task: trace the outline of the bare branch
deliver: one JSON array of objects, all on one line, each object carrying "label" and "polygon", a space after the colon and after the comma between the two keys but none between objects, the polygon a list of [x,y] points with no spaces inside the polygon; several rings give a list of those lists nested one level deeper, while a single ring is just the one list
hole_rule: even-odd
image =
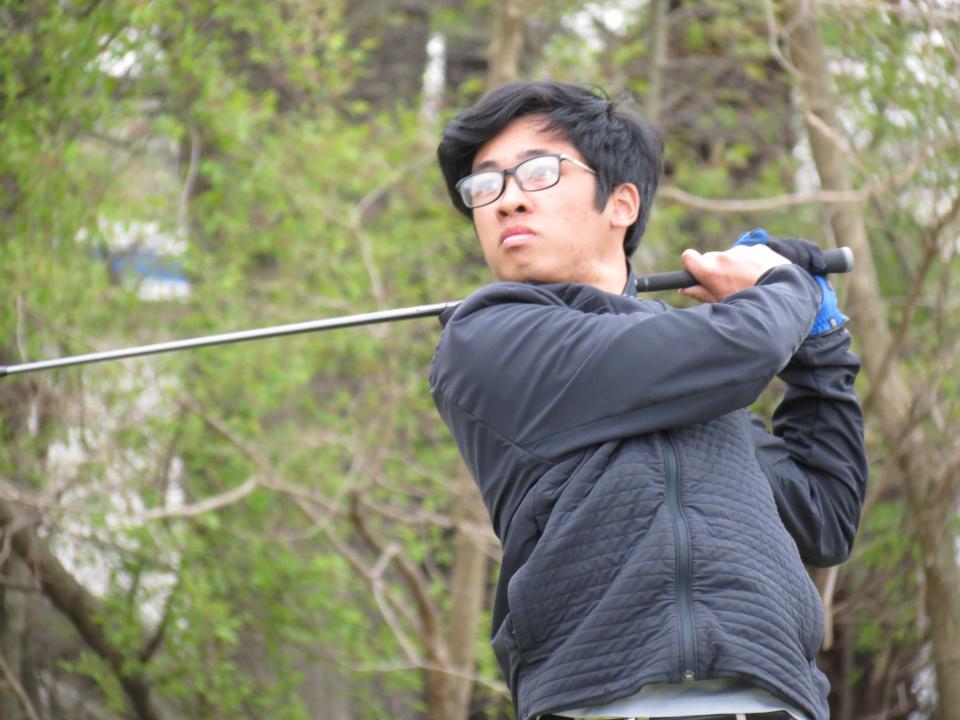
[{"label": "bare branch", "polygon": [[[832,143],[836,149],[850,160],[863,175],[870,175],[862,162],[844,140],[840,134],[814,112],[807,107],[804,111],[804,119],[808,125],[817,129],[825,139]],[[916,163],[911,175],[921,167],[921,163]]]},{"label": "bare branch", "polygon": [[[129,657],[112,641],[101,620],[112,616],[103,607],[101,602],[71,575],[43,541],[27,526],[12,534],[14,549],[34,570],[39,578],[43,593],[52,603],[69,620],[92,651],[102,658],[116,676],[133,710],[141,720],[160,720],[162,716],[153,699],[151,683],[145,673],[131,662],[134,658]],[[15,524],[19,513],[7,502],[0,500],[0,524],[10,527]]]},{"label": "bare branch", "polygon": [[507,698],[511,697],[510,693],[505,684],[475,673],[468,673],[451,666],[415,660],[408,664],[380,664],[346,665],[357,672],[399,672],[411,670],[430,670],[477,683],[491,690],[498,695]]},{"label": "bare branch", "polygon": [[174,430],[165,446],[161,461],[158,465],[155,481],[156,485],[162,487],[165,493],[169,487],[170,481],[170,474],[176,454],[176,449],[184,430],[185,425],[182,421],[187,409],[181,404],[175,421]]},{"label": "bare branch", "polygon": [[382,673],[403,672],[413,670],[426,670],[445,674],[477,683],[486,687],[498,695],[510,699],[510,692],[506,685],[501,681],[473,673],[467,672],[448,664],[430,663],[416,657],[413,662],[401,663],[368,663],[358,664],[350,662],[325,648],[316,649],[311,647],[308,651],[321,654],[324,659],[357,673]]},{"label": "bare branch", "polygon": [[0,547],[0,567],[4,566],[10,554],[12,546],[13,538],[19,530],[29,527],[37,522],[36,518],[25,516],[15,516],[6,527],[0,527],[3,537],[2,549]]},{"label": "bare branch", "polygon": [[324,535],[337,552],[344,557],[354,570],[369,581],[372,576],[372,570],[366,566],[359,554],[334,535],[327,525],[329,518],[320,517],[312,506],[297,497],[293,497],[293,503],[309,518],[319,524],[323,523],[322,531]]},{"label": "bare branch", "polygon": [[[425,645],[432,656],[442,659],[446,654],[438,639],[438,611],[428,593],[429,581],[402,554],[401,549],[393,543],[383,548],[373,535],[359,511],[359,493],[356,489],[349,491],[352,501],[351,521],[370,549],[379,555],[378,561],[373,568],[368,567],[354,550],[337,538],[329,525],[336,512],[336,503],[325,500],[306,490],[292,486],[281,478],[266,460],[224,424],[188,398],[181,401],[242,452],[255,464],[262,474],[256,485],[286,494],[293,500],[296,506],[314,522],[330,544],[370,584],[378,609],[408,658],[412,660],[418,656],[415,646],[404,630],[391,604],[404,614],[409,621],[420,626],[424,636]],[[419,621],[388,595],[383,580],[386,567],[392,562],[397,565],[419,609]],[[360,452],[355,454],[349,475],[359,475],[365,459]],[[316,512],[314,505],[318,505],[327,511],[325,517]]]},{"label": "bare branch", "polygon": [[411,664],[417,662],[418,653],[415,646],[401,626],[386,599],[383,578],[384,572],[391,559],[399,555],[402,550],[395,544],[391,544],[384,550],[373,569],[369,578],[375,601],[383,617]]},{"label": "bare branch", "polygon": [[953,12],[946,10],[922,8],[917,5],[909,4],[882,2],[873,3],[862,0],[820,0],[821,4],[851,9],[892,14],[923,19],[929,19],[944,20],[949,22],[960,23],[960,12]]},{"label": "bare branch", "polygon": [[[922,152],[915,160],[885,182],[873,182],[861,190],[823,190],[811,192],[785,194],[766,198],[731,200],[705,198],[693,195],[674,186],[664,186],[658,192],[659,197],[674,201],[693,208],[713,212],[757,212],[778,210],[787,207],[809,204],[862,204],[874,196],[883,194],[907,182],[929,160]],[[931,149],[932,153],[941,150],[944,143],[939,147]],[[956,140],[950,139],[949,144],[955,144]],[[832,142],[835,136],[831,136]]]},{"label": "bare branch", "polygon": [[842,204],[851,203],[862,203],[874,193],[867,191],[822,191],[786,194],[765,198],[733,200],[706,198],[693,195],[674,186],[664,186],[658,192],[659,197],[677,202],[695,209],[716,212],[754,212],[778,210],[787,207],[809,204],[822,203]]},{"label": "bare branch", "polygon": [[156,630],[150,639],[146,642],[139,655],[140,661],[146,663],[152,658],[156,651],[161,645],[166,633],[172,613],[173,602],[179,590],[182,576],[178,573],[176,582],[165,600],[163,612],[161,619]]},{"label": "bare branch", "polygon": [[[375,300],[379,309],[383,309],[387,306],[386,293],[378,266],[375,261],[371,247],[365,232],[359,226],[354,233],[360,250],[362,260],[368,275]],[[382,335],[385,331],[384,326],[376,326],[374,332],[378,335]]]},{"label": "bare branch", "polygon": [[18,294],[16,300],[16,319],[15,336],[17,351],[22,362],[26,362],[27,358],[26,347],[24,339],[23,327],[24,323],[24,306],[22,294]]},{"label": "bare branch", "polygon": [[20,703],[29,720],[40,720],[37,713],[23,688],[15,676],[11,671],[2,654],[0,654],[0,671],[16,697]]},{"label": "bare branch", "polygon": [[[325,525],[341,512],[334,502],[303,487],[285,481],[276,474],[268,478],[261,478],[259,482],[263,488],[311,503],[323,509],[329,515],[324,521]],[[318,520],[314,518],[314,523]]]},{"label": "bare branch", "polygon": [[839,571],[839,566],[833,566],[826,569],[824,573],[825,577],[821,594],[824,613],[824,636],[822,648],[825,652],[832,647],[834,639],[834,624],[836,612],[834,601]]},{"label": "bare branch", "polygon": [[487,557],[496,562],[502,560],[501,547],[498,539],[487,524],[463,520],[456,520],[450,516],[427,512],[416,508],[403,508],[395,507],[385,504],[377,504],[365,498],[361,500],[365,507],[386,518],[405,524],[421,524],[459,531],[470,538]]},{"label": "bare branch", "polygon": [[[302,499],[297,497],[293,497],[294,504],[310,519],[317,525],[319,531],[336,552],[340,554],[360,576],[373,586],[374,582],[374,571],[365,564],[359,554],[351,548],[333,533],[329,526],[329,518],[319,516],[313,507]],[[387,614],[382,615],[394,633],[399,626],[395,617],[386,603],[390,601],[411,625],[417,625],[416,617],[399,603],[393,600],[384,592],[380,598],[375,595],[375,599],[382,614],[386,606]],[[402,642],[399,634],[397,642]]]},{"label": "bare branch", "polygon": [[[193,412],[243,454],[260,471],[260,477],[255,479],[258,486],[318,505],[332,515],[337,512],[336,501],[325,498],[304,488],[289,483],[280,476],[269,462],[248,443],[224,423],[208,412],[192,399],[185,398],[180,401],[181,405]],[[344,444],[356,457],[361,454],[353,448]],[[328,523],[331,518],[324,518],[323,524]],[[316,522],[318,518],[310,517]]]},{"label": "bare branch", "polygon": [[201,154],[201,140],[200,131],[192,120],[189,124],[190,148],[189,163],[184,183],[179,200],[177,219],[177,229],[182,240],[189,236],[189,206],[196,182]]},{"label": "bare branch", "polygon": [[891,340],[887,346],[877,374],[877,379],[871,379],[871,388],[862,405],[865,414],[869,413],[878,395],[877,390],[886,379],[895,358],[898,354],[906,338],[906,334],[918,299],[924,283],[931,268],[937,252],[936,246],[928,243],[920,266],[914,278],[900,322]]},{"label": "bare branch", "polygon": [[217,495],[206,498],[202,501],[173,508],[167,507],[151,509],[130,518],[129,522],[134,525],[161,519],[192,517],[215,511],[236,503],[245,498],[261,485],[257,476],[253,476],[241,485]]},{"label": "bare branch", "polygon": [[451,516],[427,511],[419,508],[405,507],[399,507],[384,503],[377,503],[365,497],[359,500],[365,507],[385,517],[407,524],[423,524],[450,529],[459,529],[477,539],[486,542],[498,544],[496,537],[487,524],[455,519]]},{"label": "bare branch", "polygon": [[375,203],[384,201],[390,189],[400,182],[407,179],[411,173],[432,162],[432,155],[425,153],[414,162],[404,164],[397,168],[381,183],[363,197],[354,207],[348,217],[347,225],[357,241],[363,263],[369,277],[373,294],[379,308],[386,308],[386,294],[381,275],[374,259],[372,249],[363,228]]},{"label": "bare branch", "polygon": [[876,377],[871,379],[871,389],[863,404],[864,412],[869,412],[877,396],[877,390],[885,381],[893,362],[904,342],[916,304],[924,283],[941,248],[941,236],[945,228],[949,227],[960,215],[960,194],[958,194],[947,212],[938,219],[935,224],[924,232],[924,245],[925,251],[919,268],[914,278],[900,322],[891,341],[887,347]]},{"label": "bare branch", "polygon": [[[392,556],[418,607],[422,635],[425,646],[433,658],[442,658],[445,654],[440,638],[440,630],[439,611],[429,593],[429,581],[418,568],[402,554]],[[372,548],[381,553],[380,544],[372,534],[359,508],[359,504],[354,493],[350,509],[349,516],[357,531]]]},{"label": "bare branch", "polygon": [[87,130],[87,135],[90,139],[95,140],[109,146],[110,148],[127,152],[131,152],[131,145],[135,142],[136,138],[132,137],[122,137],[114,136],[104,132],[95,129]]}]

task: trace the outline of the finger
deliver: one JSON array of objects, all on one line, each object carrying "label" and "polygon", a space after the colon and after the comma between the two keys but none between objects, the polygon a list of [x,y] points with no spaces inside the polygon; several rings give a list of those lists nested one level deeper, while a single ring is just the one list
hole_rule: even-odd
[{"label": "finger", "polygon": [[696,285],[678,290],[678,293],[683,296],[694,299],[702,303],[716,302],[717,298],[705,288],[700,285]]},{"label": "finger", "polygon": [[685,249],[681,256],[681,260],[682,264],[687,271],[697,279],[704,272],[704,259],[701,253],[694,249]]},{"label": "finger", "polygon": [[[684,267],[696,280],[702,281],[707,271],[706,264],[706,260],[702,254],[696,250],[692,249],[686,249],[681,256],[681,261]],[[713,294],[707,288],[700,284],[679,290],[680,294],[686,297],[692,298],[700,302],[713,302]]]},{"label": "finger", "polygon": [[716,273],[717,267],[718,253],[710,252],[702,255],[699,251],[692,249],[686,249],[681,256],[681,262],[684,267],[704,289],[711,286],[710,281],[712,274]]}]

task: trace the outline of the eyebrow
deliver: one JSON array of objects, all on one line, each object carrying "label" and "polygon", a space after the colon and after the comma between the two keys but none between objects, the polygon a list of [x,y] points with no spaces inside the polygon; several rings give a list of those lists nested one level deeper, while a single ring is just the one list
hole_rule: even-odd
[{"label": "eyebrow", "polygon": [[[524,160],[534,157],[545,155],[555,154],[553,151],[541,148],[531,148],[521,153],[518,157],[521,163]],[[497,163],[491,160],[487,160],[478,164],[473,170],[474,173],[491,169],[497,169]]]}]

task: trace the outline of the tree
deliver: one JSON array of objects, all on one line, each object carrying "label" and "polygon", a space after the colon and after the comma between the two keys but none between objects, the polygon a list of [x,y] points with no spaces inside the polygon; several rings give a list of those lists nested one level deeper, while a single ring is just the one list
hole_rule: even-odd
[{"label": "tree", "polygon": [[[912,304],[922,289],[935,257],[957,252],[948,250],[945,230],[955,223],[960,209],[960,196],[954,196],[945,212],[936,216],[923,234],[924,260],[911,280],[912,296],[894,335],[888,329],[889,312],[881,292],[861,204],[848,203],[830,209],[830,220],[837,242],[850,245],[859,259],[850,283],[850,311],[859,330],[865,373],[871,386],[870,399],[891,457],[889,465],[905,492],[907,519],[920,550],[926,587],[925,603],[930,622],[934,664],[937,670],[940,712],[943,718],[960,718],[960,688],[954,679],[960,675],[960,572],[956,552],[956,496],[960,486],[960,478],[955,461],[957,446],[933,453],[924,426],[930,416],[945,412],[950,400],[920,381],[912,390],[897,360],[913,311]],[[852,189],[848,156],[841,136],[828,64],[816,18],[809,7],[795,1],[785,5],[785,24],[792,29],[785,36],[797,71],[805,112],[805,123],[823,188],[844,193]],[[949,367],[957,356],[956,346],[941,347],[942,362]]]},{"label": "tree", "polygon": [[[481,564],[477,592],[446,606],[449,579],[479,574],[448,559],[449,538],[472,522],[445,484],[463,471],[452,452],[437,457],[428,441],[436,425],[422,382],[434,332],[412,327],[363,332],[310,345],[292,362],[265,348],[170,358],[6,382],[3,526],[40,589],[86,642],[75,657],[51,657],[52,675],[40,678],[45,692],[6,704],[53,716],[60,689],[88,677],[100,688],[84,687],[85,700],[145,717],[179,716],[310,715],[298,698],[304,656],[312,675],[323,653],[354,679],[346,694],[356,707],[413,706],[423,676],[434,712],[468,703],[476,607],[486,580]],[[414,260],[425,230],[437,237],[437,257],[461,254],[436,182],[422,183],[426,152],[413,114],[401,112],[357,125],[352,87],[363,56],[343,42],[344,18],[333,4],[320,13],[292,4],[249,10],[232,5],[194,4],[139,8],[102,4],[81,10],[51,5],[39,7],[5,36],[19,52],[6,56],[5,144],[3,178],[21,191],[7,197],[10,235],[3,258],[15,272],[3,298],[26,311],[4,324],[8,360],[68,352],[88,341],[118,345],[262,323],[261,306],[276,320],[348,310],[361,304],[410,304],[471,283]],[[137,299],[143,278],[113,262],[132,251],[114,249],[113,229],[156,216],[191,284],[189,298],[150,305]],[[10,584],[1,628],[30,650],[42,645],[43,629],[18,630],[13,611],[19,588]],[[59,466],[51,458],[74,446],[83,461]],[[405,614],[409,597],[422,604],[430,624]],[[37,157],[61,161],[58,188]],[[32,667],[21,662],[9,668],[28,690]],[[414,660],[407,673],[397,673],[394,656]],[[129,53],[133,64],[119,77],[115,65]],[[60,52],[77,53],[75,65],[61,67]],[[409,658],[397,641],[412,629]],[[69,317],[73,338],[52,320]],[[489,538],[474,531],[472,544],[485,548]],[[381,541],[389,552],[366,557]],[[95,547],[99,561],[82,559]],[[400,611],[401,626],[386,622]],[[400,703],[389,696],[403,686]]]},{"label": "tree", "polygon": [[[938,666],[941,707],[948,707],[952,667],[950,537],[956,537],[957,450],[956,321],[958,112],[956,16],[948,5],[882,6],[823,0],[814,25],[800,4],[770,4],[763,15],[739,0],[669,3],[404,3],[389,14],[371,14],[369,3],[136,3],[114,0],[83,5],[37,2],[0,9],[0,268],[1,363],[353,312],[460,298],[489,279],[469,225],[452,211],[433,159],[439,126],[415,110],[427,36],[447,36],[446,113],[503,78],[551,76],[627,93],[662,118],[669,172],[635,266],[642,271],[675,267],[681,247],[720,248],[749,226],[856,247],[857,273],[837,281],[862,354],[873,474],[870,498],[852,561],[820,580],[833,630],[820,660],[836,689],[830,700],[839,719],[933,712],[917,667]],[[183,717],[508,717],[510,704],[487,645],[489,592],[499,552],[473,485],[429,400],[425,378],[439,327],[417,321],[0,380],[0,676],[0,716],[16,718]],[[821,181],[807,183],[803,126]],[[757,407],[761,413],[775,402],[775,388]]]}]

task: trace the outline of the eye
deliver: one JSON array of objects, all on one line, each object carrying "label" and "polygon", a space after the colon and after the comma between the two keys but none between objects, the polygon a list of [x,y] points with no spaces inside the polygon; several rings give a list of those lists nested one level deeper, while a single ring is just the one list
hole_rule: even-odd
[{"label": "eye", "polygon": [[501,186],[502,176],[498,173],[482,173],[472,177],[468,185],[468,190],[471,196],[475,201],[484,199],[499,192]]},{"label": "eye", "polygon": [[556,157],[538,157],[523,163],[518,169],[517,173],[522,183],[530,189],[545,188],[556,182],[558,178],[558,162]]}]

